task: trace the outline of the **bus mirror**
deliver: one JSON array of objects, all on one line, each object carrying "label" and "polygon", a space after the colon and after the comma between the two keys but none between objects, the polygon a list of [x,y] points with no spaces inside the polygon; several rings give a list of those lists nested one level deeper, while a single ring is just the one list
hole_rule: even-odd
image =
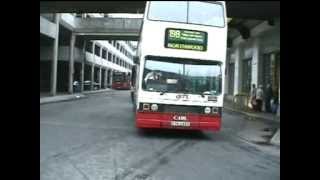
[{"label": "bus mirror", "polygon": [[133,59],[133,60],[135,64],[139,64],[139,57],[138,56],[134,56]]}]

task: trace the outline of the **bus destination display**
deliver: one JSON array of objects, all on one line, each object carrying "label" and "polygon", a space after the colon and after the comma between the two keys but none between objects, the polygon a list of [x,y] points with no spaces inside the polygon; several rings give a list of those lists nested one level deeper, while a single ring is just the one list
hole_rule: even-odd
[{"label": "bus destination display", "polygon": [[178,29],[174,29],[168,28],[167,30],[166,28],[165,47],[167,48],[180,49],[189,50],[202,51],[206,51],[207,47],[207,33],[205,32],[189,30]]}]

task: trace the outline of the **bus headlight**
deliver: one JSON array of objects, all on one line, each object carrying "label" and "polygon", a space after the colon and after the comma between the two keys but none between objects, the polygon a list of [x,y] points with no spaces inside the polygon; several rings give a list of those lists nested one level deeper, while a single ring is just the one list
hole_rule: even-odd
[{"label": "bus headlight", "polygon": [[157,111],[158,109],[158,105],[156,104],[152,104],[151,107],[152,112],[153,111]]},{"label": "bus headlight", "polygon": [[211,112],[211,108],[209,107],[205,107],[204,112],[206,113],[204,114],[209,114]]},{"label": "bus headlight", "polygon": [[150,104],[148,104],[144,103],[143,106],[143,110],[148,111],[150,110]]},{"label": "bus headlight", "polygon": [[219,108],[217,107],[213,107],[212,110],[213,115],[214,114],[218,114],[219,112]]}]

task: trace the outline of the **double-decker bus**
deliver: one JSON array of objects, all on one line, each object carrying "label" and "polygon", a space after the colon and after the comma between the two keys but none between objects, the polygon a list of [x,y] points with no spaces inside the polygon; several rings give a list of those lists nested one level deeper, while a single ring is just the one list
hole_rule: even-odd
[{"label": "double-decker bus", "polygon": [[146,7],[138,46],[137,57],[134,58],[136,64],[134,89],[131,94],[134,103],[136,127],[141,128],[162,128],[187,129],[219,131],[221,126],[221,122],[224,90],[224,73],[227,42],[227,23],[225,2],[217,1],[210,2],[188,1],[152,1],[146,3]]},{"label": "double-decker bus", "polygon": [[129,75],[127,73],[123,72],[115,72],[113,73],[112,82],[112,89],[120,89],[127,90],[131,89],[131,79]]}]

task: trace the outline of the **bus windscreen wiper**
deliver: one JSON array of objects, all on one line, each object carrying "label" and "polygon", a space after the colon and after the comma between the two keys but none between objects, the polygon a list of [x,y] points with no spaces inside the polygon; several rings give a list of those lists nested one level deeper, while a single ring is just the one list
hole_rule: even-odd
[{"label": "bus windscreen wiper", "polygon": [[160,93],[160,95],[162,95],[166,93],[167,92],[169,91],[165,90],[161,90]]},{"label": "bus windscreen wiper", "polygon": [[200,96],[205,97],[205,95],[212,95],[212,93],[208,91],[204,91],[204,92],[200,94],[202,95]]}]

